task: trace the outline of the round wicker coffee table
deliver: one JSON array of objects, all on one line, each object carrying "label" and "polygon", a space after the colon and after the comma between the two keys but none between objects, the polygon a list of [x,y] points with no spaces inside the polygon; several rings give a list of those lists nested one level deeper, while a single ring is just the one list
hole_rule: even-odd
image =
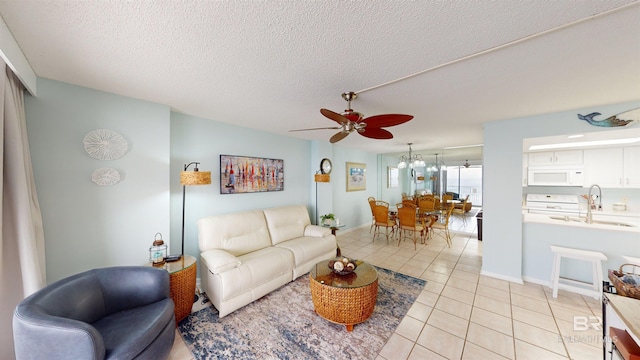
[{"label": "round wicker coffee table", "polygon": [[369,318],[373,312],[376,303],[378,288],[378,279],[377,272],[373,266],[360,261],[356,261],[357,267],[353,273],[346,275],[335,274],[328,266],[329,260],[325,260],[315,265],[310,272],[310,285],[312,298],[315,310],[317,314],[329,321],[346,326],[347,331],[352,331],[354,325],[363,322]]}]

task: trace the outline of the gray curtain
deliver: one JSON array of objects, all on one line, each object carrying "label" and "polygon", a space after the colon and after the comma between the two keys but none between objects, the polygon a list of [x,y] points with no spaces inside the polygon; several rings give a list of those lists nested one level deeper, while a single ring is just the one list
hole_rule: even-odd
[{"label": "gray curtain", "polygon": [[0,59],[0,65],[4,70],[0,76],[0,139],[2,143],[0,147],[1,160],[0,173],[2,207],[0,211],[0,335],[0,359],[14,359],[12,328],[11,326],[13,310],[22,299],[46,285],[45,262],[45,247],[42,221],[32,168],[27,136],[24,102],[24,88],[6,64]]}]

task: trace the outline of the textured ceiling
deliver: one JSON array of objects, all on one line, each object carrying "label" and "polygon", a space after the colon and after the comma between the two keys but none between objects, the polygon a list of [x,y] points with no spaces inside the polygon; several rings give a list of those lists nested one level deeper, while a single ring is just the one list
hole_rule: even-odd
[{"label": "textured ceiling", "polygon": [[338,144],[377,153],[406,151],[410,141],[416,151],[482,143],[482,123],[492,121],[640,99],[640,3],[622,0],[444,1],[132,1],[0,0],[0,14],[38,76],[163,104],[182,113],[290,136],[328,141],[335,130],[288,133],[290,129],[335,126],[318,112],[321,107],[340,112],[348,105],[339,95],[347,90],[360,93],[351,106],[367,116],[386,113],[404,113],[416,116],[411,122],[388,129],[396,136],[390,140],[373,140],[352,134]]}]

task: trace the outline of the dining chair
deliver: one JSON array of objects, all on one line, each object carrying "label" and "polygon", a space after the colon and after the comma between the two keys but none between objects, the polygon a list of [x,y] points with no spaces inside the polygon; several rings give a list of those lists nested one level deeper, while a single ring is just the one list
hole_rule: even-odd
[{"label": "dining chair", "polygon": [[374,228],[375,224],[375,216],[374,211],[375,201],[376,201],[374,197],[370,196],[369,198],[368,196],[368,203],[369,203],[372,215],[372,223],[370,229],[370,233],[373,228]]},{"label": "dining chair", "polygon": [[385,235],[387,240],[387,244],[389,244],[389,228],[391,228],[391,236],[393,236],[397,227],[396,221],[389,219],[389,206],[388,202],[377,200],[374,206],[375,228],[373,236],[372,241],[375,241],[376,236],[381,235],[380,228],[383,227],[385,228]]},{"label": "dining chair", "polygon": [[419,199],[418,208],[418,212],[422,214],[432,213],[435,209],[435,199],[432,197],[422,197]]},{"label": "dining chair", "polygon": [[406,233],[408,230],[412,235],[410,239],[414,242],[414,249],[417,249],[417,241],[418,233],[422,243],[424,243],[424,238],[426,234],[425,227],[417,221],[416,205],[412,204],[400,203],[397,206],[399,225],[398,247],[403,238],[407,238]]},{"label": "dining chair", "polygon": [[454,208],[453,204],[449,204],[451,205],[447,208],[446,214],[444,217],[444,222],[437,221],[432,224],[431,227],[432,230],[440,230],[443,234],[447,243],[448,246],[451,247],[451,238],[448,226],[451,215]]},{"label": "dining chair", "polygon": [[464,202],[454,204],[454,208],[452,212],[452,214],[459,215],[462,217],[463,222],[466,226],[467,215],[466,217],[466,207],[468,202],[469,196],[468,194],[463,201]]},{"label": "dining chair", "polygon": [[415,205],[415,199],[414,201],[413,197],[408,197],[402,200],[403,205],[404,204],[411,205]]}]

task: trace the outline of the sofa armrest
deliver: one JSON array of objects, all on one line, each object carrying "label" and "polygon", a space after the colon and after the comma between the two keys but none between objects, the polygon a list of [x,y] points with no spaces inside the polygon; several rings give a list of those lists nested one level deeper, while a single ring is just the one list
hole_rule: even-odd
[{"label": "sofa armrest", "polygon": [[304,236],[321,238],[327,236],[331,234],[331,232],[330,228],[320,226],[316,225],[307,225],[305,228],[304,232]]},{"label": "sofa armrest", "polygon": [[224,250],[220,249],[211,249],[201,253],[201,258],[204,262],[210,271],[215,274],[219,274],[237,267],[241,265],[242,263],[237,257]]},{"label": "sofa armrest", "polygon": [[101,335],[94,327],[87,323],[81,321],[50,315],[39,306],[28,304],[20,304],[14,312],[13,325],[15,353],[17,359],[76,359],[85,358],[101,359],[105,357],[105,345]]}]

